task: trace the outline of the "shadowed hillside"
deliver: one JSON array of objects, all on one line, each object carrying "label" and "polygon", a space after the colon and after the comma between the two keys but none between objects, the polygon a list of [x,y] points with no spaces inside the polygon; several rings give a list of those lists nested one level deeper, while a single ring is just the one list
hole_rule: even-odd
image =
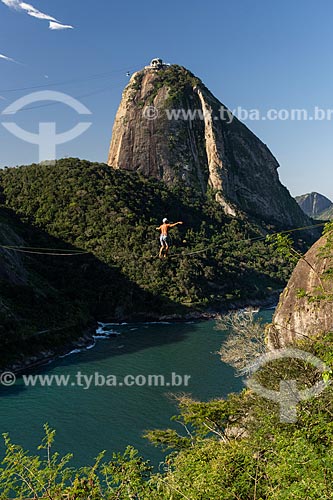
[{"label": "shadowed hillside", "polygon": [[[1,306],[3,341],[29,339],[23,350],[35,351],[30,338],[37,339],[35,344],[40,346],[59,345],[82,334],[87,327],[99,320],[157,319],[165,316],[178,318],[195,311],[219,310],[227,306],[265,299],[284,285],[292,268],[262,240],[250,242],[249,238],[258,238],[274,228],[245,219],[226,216],[216,201],[203,201],[192,188],[167,187],[164,183],[132,173],[114,170],[103,164],[96,164],[76,159],[64,159],[53,165],[34,165],[4,170],[0,174],[0,200],[3,206],[0,244],[30,247],[83,249],[88,254],[71,256],[30,255],[1,250],[0,278],[1,282]],[[183,220],[185,224],[172,230],[173,247],[170,258],[164,262],[157,258],[159,243],[156,229],[165,215],[172,220]]]}]

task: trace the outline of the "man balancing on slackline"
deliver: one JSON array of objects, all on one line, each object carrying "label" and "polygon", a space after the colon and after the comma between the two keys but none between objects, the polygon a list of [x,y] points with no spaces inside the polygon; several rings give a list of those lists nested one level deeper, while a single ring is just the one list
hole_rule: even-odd
[{"label": "man balancing on slackline", "polygon": [[161,231],[160,239],[161,249],[160,247],[159,257],[162,258],[164,253],[164,258],[166,258],[167,257],[170,245],[170,242],[168,234],[170,228],[183,224],[183,222],[169,223],[167,218],[164,218],[163,221],[162,225],[156,228],[156,229]]}]

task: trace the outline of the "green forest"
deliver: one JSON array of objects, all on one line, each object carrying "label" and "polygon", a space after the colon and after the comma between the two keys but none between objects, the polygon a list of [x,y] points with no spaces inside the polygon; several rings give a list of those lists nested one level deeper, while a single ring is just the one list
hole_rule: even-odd
[{"label": "green forest", "polygon": [[[259,301],[272,296],[285,285],[293,267],[312,238],[304,232],[271,236],[284,228],[266,226],[262,221],[250,220],[244,215],[237,218],[227,217],[213,200],[203,198],[195,192],[174,187],[170,189],[160,182],[98,164],[75,159],[64,159],[53,165],[33,165],[4,170],[0,175],[1,294],[0,298],[2,365],[17,359],[17,351],[26,356],[41,350],[63,349],[95,326],[97,319],[184,317],[190,313],[238,306],[250,299]],[[332,498],[332,389],[329,384],[321,395],[298,403],[296,421],[288,424],[282,420],[279,405],[261,397],[250,390],[206,402],[196,401],[190,395],[174,394],[180,412],[173,418],[179,428],[146,430],[145,438],[166,452],[166,457],[157,470],[131,446],[105,463],[103,450],[92,465],[76,468],[71,465],[72,454],[61,456],[54,450],[56,431],[45,424],[45,437],[35,454],[12,442],[9,435],[4,435],[6,451],[0,470],[1,499],[136,500],[152,499],[165,500],[281,500],[298,499],[321,500]],[[237,320],[239,313],[231,313],[216,326],[225,330],[227,318],[232,318],[232,330],[238,323],[240,335],[226,341],[220,352],[222,360],[238,368],[239,360],[266,351],[265,328],[251,317]],[[306,389],[323,380],[330,381],[331,372],[321,373],[307,362],[296,359],[279,359],[260,369],[253,377],[264,386],[278,392],[280,380],[297,380],[299,390]],[[316,356],[330,366],[333,358],[331,333],[323,333],[320,338],[304,339],[297,347]],[[172,233],[173,246],[168,259],[158,259],[158,227],[165,215],[172,221],[184,221]],[[325,228],[327,245],[331,245],[331,225]],[[18,253],[15,249],[37,253]]]},{"label": "green forest", "polygon": [[[280,229],[242,215],[236,218],[227,217],[216,202],[190,189],[176,186],[170,188],[161,182],[132,173],[112,169],[106,165],[70,158],[57,161],[54,165],[40,164],[7,169],[0,172],[0,245],[41,248],[40,254],[21,253],[7,248],[0,251],[0,257],[4,273],[0,274],[1,294],[0,301],[2,364],[17,354],[19,344],[22,355],[65,345],[93,328],[97,320],[159,319],[166,316],[179,319],[193,312],[213,311],[267,298],[282,289],[293,268],[273,246],[265,242],[265,235]],[[172,245],[170,257],[162,261],[158,257],[159,245],[157,228],[165,216],[174,221],[182,220],[184,224],[172,230]],[[67,256],[44,255],[53,251],[44,249],[87,252],[81,255]],[[306,233],[296,233],[298,238],[307,237]],[[296,244],[305,244],[296,240]]]}]

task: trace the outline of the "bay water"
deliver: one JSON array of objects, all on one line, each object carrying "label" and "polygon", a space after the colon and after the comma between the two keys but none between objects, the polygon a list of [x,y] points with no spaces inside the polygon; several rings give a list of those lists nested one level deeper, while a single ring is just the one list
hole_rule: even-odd
[{"label": "bay water", "polygon": [[[221,361],[217,353],[229,332],[219,329],[216,320],[196,322],[161,324],[106,325],[101,331],[111,331],[115,334],[97,339],[94,347],[57,360],[30,373],[31,375],[53,376],[64,376],[63,384],[57,384],[54,377],[51,386],[42,386],[39,382],[34,386],[26,386],[20,377],[12,387],[0,387],[0,433],[10,433],[11,440],[34,453],[43,436],[43,425],[47,423],[56,430],[56,450],[63,454],[69,452],[74,454],[72,465],[78,466],[91,464],[100,451],[107,450],[106,460],[110,459],[113,452],[123,452],[128,444],[137,448],[142,456],[157,466],[164,455],[141,436],[146,429],[161,429],[169,427],[183,431],[180,425],[169,420],[177,413],[176,404],[170,393],[187,393],[200,400],[225,397],[228,393],[241,391],[243,384],[242,379],[236,376],[232,368]],[[164,376],[164,386],[140,385],[151,375]],[[128,374],[130,383],[138,381],[139,385],[126,386],[123,382],[114,387],[115,380],[122,381]],[[272,319],[272,309],[258,313],[267,323]],[[4,445],[0,441],[0,457],[4,452]],[[187,386],[179,381],[185,381],[188,377]],[[108,380],[110,385],[102,384]]]}]

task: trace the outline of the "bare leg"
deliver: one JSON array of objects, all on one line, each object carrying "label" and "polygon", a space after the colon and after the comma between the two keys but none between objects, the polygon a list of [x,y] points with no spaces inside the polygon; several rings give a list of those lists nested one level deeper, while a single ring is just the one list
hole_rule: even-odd
[{"label": "bare leg", "polygon": [[166,244],[165,249],[165,253],[164,257],[167,258],[169,250],[169,246],[170,245]]},{"label": "bare leg", "polygon": [[164,245],[161,245],[159,253],[159,258],[162,258],[163,256]]}]

